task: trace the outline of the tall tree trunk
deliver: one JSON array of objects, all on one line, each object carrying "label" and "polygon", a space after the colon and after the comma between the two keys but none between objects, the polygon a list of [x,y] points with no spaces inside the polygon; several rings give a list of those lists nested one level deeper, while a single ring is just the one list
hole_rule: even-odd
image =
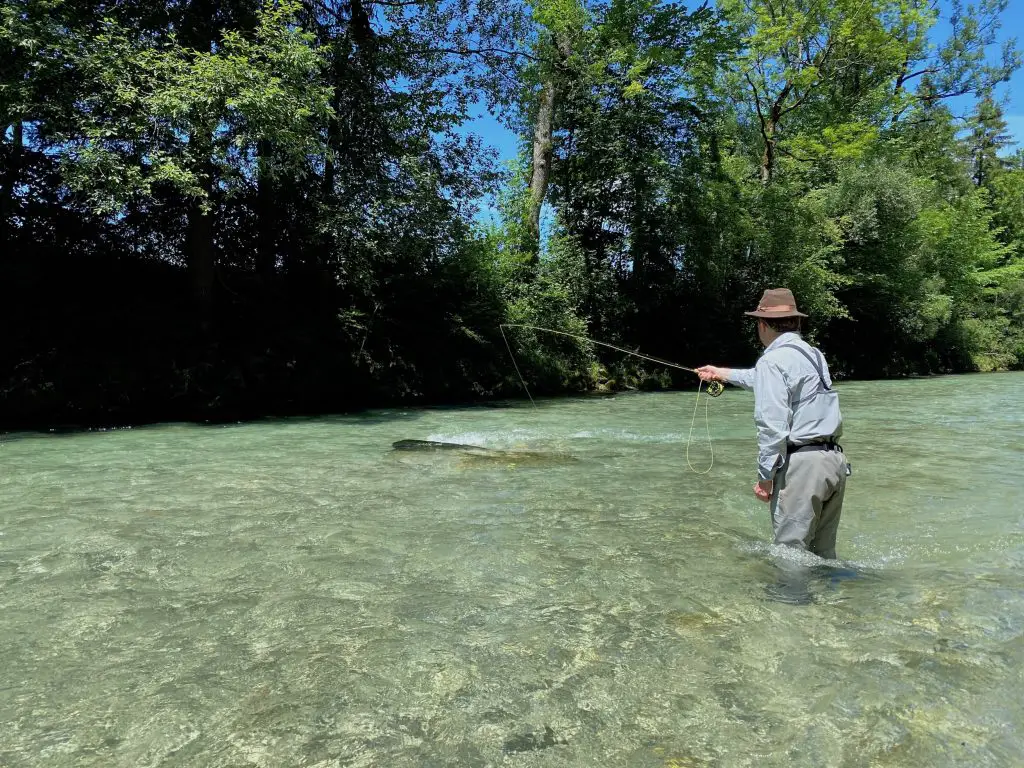
[{"label": "tall tree trunk", "polygon": [[258,145],[258,172],[256,202],[257,228],[257,244],[256,265],[257,273],[264,279],[271,279],[276,271],[277,251],[278,217],[274,197],[274,186],[269,167],[272,150],[269,140],[261,140]]},{"label": "tall tree trunk", "polygon": [[783,115],[783,107],[792,87],[788,82],[772,105],[767,118],[762,127],[765,144],[764,152],[762,160],[761,177],[763,183],[768,184],[772,180],[776,162],[777,134],[780,121]]},{"label": "tall tree trunk", "polygon": [[541,234],[540,229],[540,214],[547,191],[550,176],[553,148],[554,117],[558,86],[556,82],[556,73],[570,58],[572,50],[569,40],[563,35],[553,35],[553,55],[556,60],[543,79],[533,137],[529,208],[526,222],[529,241],[526,245],[533,264],[539,260]]},{"label": "tall tree trunk", "polygon": [[[792,81],[787,81],[768,109],[763,109],[762,97],[748,73],[747,80],[751,87],[753,93],[762,136],[764,143],[764,147],[761,164],[761,182],[766,185],[771,182],[775,168],[777,141],[777,133],[780,121],[784,113],[784,107],[793,88]],[[791,107],[785,111],[791,111]]]},{"label": "tall tree trunk", "polygon": [[373,54],[375,46],[375,35],[366,9],[362,0],[350,0],[351,35],[357,44],[360,56],[365,57]]},{"label": "tall tree trunk", "polygon": [[[343,121],[351,122],[353,110],[351,106],[349,61],[344,37],[340,34],[332,39],[329,49],[330,62],[326,74],[330,89],[330,103],[332,114],[328,121],[326,129],[326,153],[319,199],[335,216],[344,205],[339,196],[339,186],[344,187],[352,175],[348,166],[346,151],[350,143],[346,138],[347,130]],[[303,270],[317,270],[325,282],[328,274],[327,267],[339,258],[338,247],[338,237],[334,227],[322,227],[314,237],[317,247],[305,253],[296,252],[292,254],[289,271],[301,265]]]},{"label": "tall tree trunk", "polygon": [[775,163],[775,124],[769,119],[763,127],[764,137],[764,149],[761,164],[761,182],[766,185],[771,182],[773,175]]},{"label": "tall tree trunk", "polygon": [[553,123],[556,89],[553,78],[548,78],[542,87],[535,126],[533,141],[532,170],[530,184],[530,195],[527,224],[529,240],[528,245],[533,262],[539,258],[540,244],[540,215],[548,185],[552,155]]},{"label": "tall tree trunk", "polygon": [[341,121],[348,118],[344,100],[346,89],[346,74],[347,66],[346,55],[342,49],[342,41],[336,38],[330,46],[330,65],[328,75],[331,91],[330,103],[332,114],[327,126],[327,150],[323,179],[322,194],[328,200],[333,199],[336,193],[337,163],[343,152],[343,127]]},{"label": "tall tree trunk", "polygon": [[[188,143],[192,166],[204,195],[191,197],[187,203],[186,242],[186,262],[191,284],[191,291],[200,326],[205,330],[209,328],[213,307],[213,290],[215,278],[214,211],[215,168],[213,158],[215,125],[198,124],[189,132]],[[216,6],[215,0],[190,0],[185,7],[180,38],[186,47],[197,51],[210,52],[220,35],[215,22]]]},{"label": "tall tree trunk", "polygon": [[191,277],[192,293],[203,323],[209,320],[212,308],[212,298],[215,270],[213,239],[213,215],[211,211],[203,210],[200,199],[195,198],[191,201],[188,211],[188,229],[187,233],[188,269]]},{"label": "tall tree trunk", "polygon": [[[201,183],[207,199],[193,197],[189,203],[187,214],[186,254],[188,269],[191,278],[192,292],[202,324],[206,325],[210,319],[213,301],[213,289],[215,277],[214,224],[213,198],[214,182],[214,169],[212,160],[206,159],[201,164]],[[212,154],[209,137],[201,137],[193,133],[189,140],[194,146],[203,145],[202,157],[209,158]]]}]

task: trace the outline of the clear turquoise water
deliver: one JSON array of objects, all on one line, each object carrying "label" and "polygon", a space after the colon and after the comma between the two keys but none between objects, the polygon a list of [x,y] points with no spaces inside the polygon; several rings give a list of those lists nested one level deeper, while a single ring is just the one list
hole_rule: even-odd
[{"label": "clear turquoise water", "polygon": [[[1021,766],[1024,760],[1024,374],[841,385],[847,452],[854,466],[838,543],[845,570],[809,576],[810,602],[798,606],[772,599],[783,559],[771,549],[768,511],[750,492],[756,466],[750,395],[733,390],[709,404],[715,467],[705,476],[689,471],[684,460],[694,394],[639,394],[500,407],[379,412],[363,416],[216,427],[174,425],[68,436],[7,436],[0,451],[0,766]],[[404,438],[446,440],[500,449],[550,453],[552,457],[391,452],[391,442]],[[699,420],[690,459],[701,470],[710,459]]]}]

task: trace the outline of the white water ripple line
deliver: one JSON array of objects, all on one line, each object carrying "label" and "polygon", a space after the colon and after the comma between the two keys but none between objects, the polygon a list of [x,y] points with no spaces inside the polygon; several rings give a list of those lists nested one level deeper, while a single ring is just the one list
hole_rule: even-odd
[{"label": "white water ripple line", "polygon": [[559,433],[547,431],[516,429],[511,430],[451,432],[437,432],[429,434],[426,439],[433,442],[444,442],[492,448],[519,448],[528,447],[531,443],[539,445],[558,440],[592,440],[660,444],[681,444],[686,442],[687,436],[682,432],[648,433],[640,433],[623,429],[596,429]]}]

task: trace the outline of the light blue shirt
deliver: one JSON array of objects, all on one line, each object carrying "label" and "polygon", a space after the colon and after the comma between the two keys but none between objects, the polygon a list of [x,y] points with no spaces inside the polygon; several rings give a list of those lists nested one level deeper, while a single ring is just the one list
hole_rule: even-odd
[{"label": "light blue shirt", "polygon": [[[797,332],[788,332],[780,335],[767,347],[753,369],[733,369],[728,382],[755,393],[755,424],[757,428],[759,449],[758,474],[760,480],[771,480],[785,461],[787,443],[798,445],[842,436],[842,421],[837,392],[822,386],[822,377],[829,388],[832,383],[826,362],[820,352],[806,343]],[[812,362],[792,346],[801,348],[821,365],[821,378]]]}]

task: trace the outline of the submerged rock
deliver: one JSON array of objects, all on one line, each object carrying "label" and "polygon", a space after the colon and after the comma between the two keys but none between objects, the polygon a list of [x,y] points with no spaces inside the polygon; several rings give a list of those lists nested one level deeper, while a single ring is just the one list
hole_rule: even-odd
[{"label": "submerged rock", "polygon": [[433,451],[456,450],[468,450],[485,451],[489,449],[483,447],[447,442],[412,439],[404,439],[392,443],[392,450],[399,451]]},{"label": "submerged rock", "polygon": [[561,744],[566,744],[565,740],[556,738],[554,731],[550,726],[545,726],[543,735],[530,732],[513,736],[506,740],[503,745],[503,753],[508,754],[514,754],[523,752],[543,750]]},{"label": "submerged rock", "polygon": [[392,450],[409,452],[454,451],[462,454],[462,465],[471,466],[501,464],[513,467],[518,466],[554,466],[579,462],[577,458],[567,454],[537,451],[506,450],[449,442],[409,439],[396,441],[392,445]]}]

